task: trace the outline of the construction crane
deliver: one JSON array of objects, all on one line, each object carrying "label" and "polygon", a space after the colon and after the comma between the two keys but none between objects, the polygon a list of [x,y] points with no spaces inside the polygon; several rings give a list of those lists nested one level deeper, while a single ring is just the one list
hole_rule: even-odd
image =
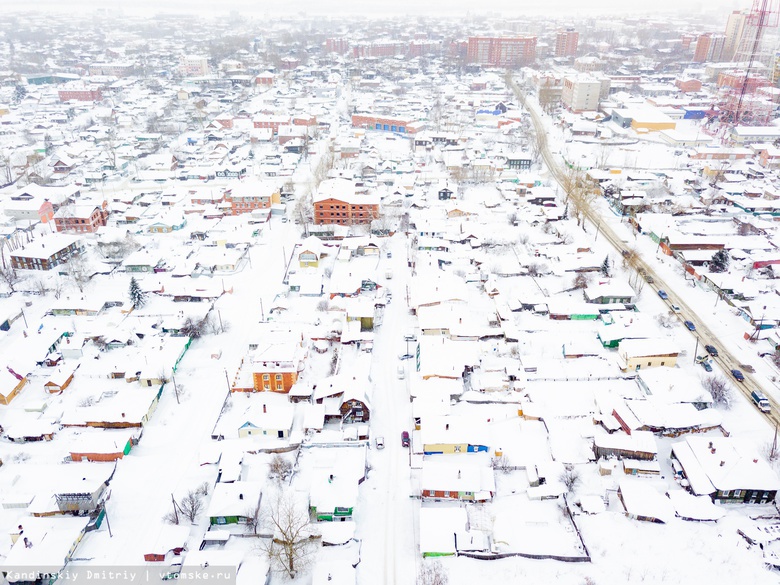
[{"label": "construction crane", "polygon": [[731,87],[722,106],[722,119],[733,125],[767,125],[771,117],[773,106],[770,100],[756,95],[756,91],[761,87],[771,86],[769,79],[757,70],[766,68],[767,55],[762,49],[762,40],[766,28],[777,28],[780,15],[778,8],[778,0],[753,0],[752,8],[746,15],[742,36],[733,60],[746,64],[745,70],[733,70],[725,75],[721,82]]}]

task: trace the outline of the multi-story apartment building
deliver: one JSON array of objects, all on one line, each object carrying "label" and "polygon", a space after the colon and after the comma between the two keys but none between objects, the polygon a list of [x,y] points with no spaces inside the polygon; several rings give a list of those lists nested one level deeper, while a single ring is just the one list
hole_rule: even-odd
[{"label": "multi-story apartment building", "polygon": [[186,55],[181,58],[180,69],[183,75],[188,76],[203,76],[208,74],[210,70],[207,57],[200,55]]},{"label": "multi-story apartment building", "polygon": [[107,204],[104,200],[102,205],[96,204],[77,204],[60,207],[58,211],[54,214],[54,221],[57,232],[92,233],[97,232],[100,227],[106,225],[108,216]]},{"label": "multi-story apartment building", "polygon": [[471,63],[501,67],[512,67],[531,64],[535,60],[537,36],[519,36],[517,37],[472,37],[468,38],[467,55],[467,62]]},{"label": "multi-story apartment building", "polygon": [[579,33],[572,28],[567,28],[566,30],[558,31],[556,35],[555,57],[572,57],[576,55],[578,45]]},{"label": "multi-story apartment building", "polygon": [[277,185],[271,182],[253,181],[248,181],[235,184],[228,190],[224,193],[224,202],[221,206],[231,215],[239,215],[252,212],[256,210],[266,210],[270,213],[271,206],[275,203],[280,203],[280,191]]},{"label": "multi-story apartment building", "polygon": [[71,101],[70,100],[95,102],[102,100],[102,90],[96,85],[69,84],[58,90],[58,95],[61,102]]},{"label": "multi-story apartment building", "polygon": [[65,262],[73,255],[78,253],[82,248],[81,240],[73,236],[55,233],[30,243],[25,246],[10,253],[11,264],[14,269],[49,270]]},{"label": "multi-story apartment building", "polygon": [[694,53],[693,62],[720,61],[722,57],[724,46],[726,39],[725,35],[714,33],[703,33],[697,39],[696,44],[696,48]]},{"label": "multi-story apartment building", "polygon": [[582,75],[580,76],[566,76],[563,81],[561,100],[565,106],[573,112],[594,111],[598,109],[602,83],[601,81],[591,76]]},{"label": "multi-story apartment building", "polygon": [[318,225],[323,224],[334,224],[343,225],[366,224],[379,217],[379,198],[375,195],[356,194],[354,182],[345,179],[338,178],[322,181],[314,198],[314,223]]}]

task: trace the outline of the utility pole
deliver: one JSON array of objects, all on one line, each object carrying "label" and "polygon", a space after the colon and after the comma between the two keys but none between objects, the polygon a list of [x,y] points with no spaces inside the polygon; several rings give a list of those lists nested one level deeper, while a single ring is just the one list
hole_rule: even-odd
[{"label": "utility pole", "polygon": [[696,340],[696,344],[693,358],[693,362],[695,365],[697,356],[699,342],[699,338],[697,335]]}]

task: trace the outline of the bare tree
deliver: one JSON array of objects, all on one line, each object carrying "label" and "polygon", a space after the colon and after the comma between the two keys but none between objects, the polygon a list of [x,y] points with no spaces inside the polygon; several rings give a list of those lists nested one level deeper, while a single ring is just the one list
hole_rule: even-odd
[{"label": "bare tree", "polygon": [[204,507],[203,497],[196,488],[188,492],[179,505],[180,510],[183,516],[193,524]]},{"label": "bare tree", "polygon": [[439,560],[429,561],[424,560],[420,566],[416,582],[416,585],[447,585],[449,581],[448,574]]},{"label": "bare tree", "polygon": [[564,469],[559,478],[566,488],[569,493],[573,492],[576,487],[580,484],[581,480],[580,471],[575,467],[569,466]]},{"label": "bare tree", "polygon": [[245,520],[245,527],[246,531],[254,535],[258,535],[258,529],[260,525],[261,515],[261,507],[259,502],[254,506],[248,507],[243,513]]},{"label": "bare tree", "polygon": [[263,522],[271,531],[271,537],[263,540],[261,544],[261,549],[268,558],[274,570],[286,574],[293,579],[298,573],[305,570],[312,562],[318,539],[313,530],[309,520],[308,512],[304,506],[298,504],[290,492],[278,492],[275,498],[263,515]]},{"label": "bare tree", "polygon": [[68,261],[66,268],[67,275],[69,276],[80,292],[83,292],[91,277],[88,271],[88,266],[82,255],[73,255]]},{"label": "bare tree", "polygon": [[579,289],[584,289],[588,287],[590,283],[590,277],[585,273],[579,273],[574,279],[572,284],[572,288],[576,290]]},{"label": "bare tree", "polygon": [[712,376],[704,379],[703,378],[702,385],[710,394],[715,404],[726,408],[730,408],[732,391],[730,386],[725,378],[718,376]]},{"label": "bare tree", "polygon": [[561,181],[561,185],[565,194],[565,205],[570,205],[578,226],[584,227],[584,222],[585,218],[589,213],[593,202],[599,194],[599,187],[580,170],[572,167],[568,169]]},{"label": "bare tree", "polygon": [[272,458],[269,464],[269,471],[268,473],[270,478],[280,483],[286,481],[292,473],[293,467],[289,460],[279,454],[275,454]]},{"label": "bare tree", "polygon": [[6,284],[12,293],[15,292],[15,286],[23,280],[21,276],[12,266],[0,268],[0,281]]}]

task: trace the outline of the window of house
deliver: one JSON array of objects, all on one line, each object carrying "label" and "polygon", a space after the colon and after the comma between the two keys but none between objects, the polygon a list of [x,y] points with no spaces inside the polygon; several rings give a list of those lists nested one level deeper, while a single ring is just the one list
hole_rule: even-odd
[{"label": "window of house", "polygon": [[269,374],[263,374],[263,380],[269,380]]},{"label": "window of house", "polygon": [[280,374],[276,374],[275,378],[277,381],[281,381],[282,379],[282,375]]},{"label": "window of house", "polygon": [[738,489],[733,491],[733,497],[740,497],[742,494],[742,490],[741,490]]},{"label": "window of house", "polygon": [[448,491],[444,491],[443,494],[444,497],[450,497],[450,492]]}]

